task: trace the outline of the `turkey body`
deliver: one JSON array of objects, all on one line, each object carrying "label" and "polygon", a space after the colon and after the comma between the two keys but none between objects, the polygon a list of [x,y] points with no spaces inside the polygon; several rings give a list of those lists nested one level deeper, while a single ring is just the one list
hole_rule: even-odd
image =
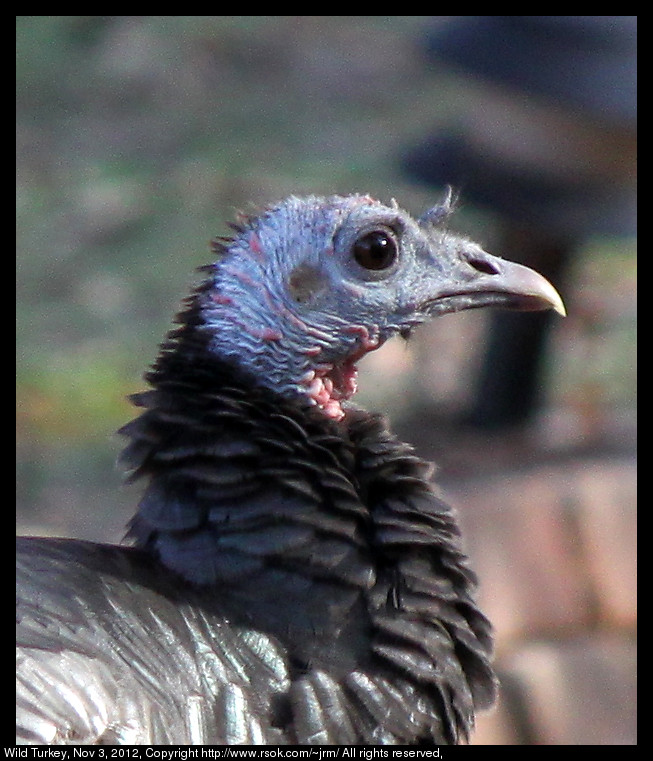
[{"label": "turkey body", "polygon": [[[224,395],[189,393],[189,379],[177,399],[169,388],[165,412],[153,391],[138,400],[153,407],[128,428],[133,441],[127,456],[166,462],[166,479],[176,472],[176,500],[193,497],[197,526],[180,528],[168,514],[147,516],[158,533],[184,531],[183,551],[200,558],[198,573],[214,573],[219,582],[192,584],[156,561],[149,550],[53,539],[19,539],[21,603],[19,704],[27,742],[228,743],[400,743],[425,739],[441,743],[472,722],[474,700],[487,703],[492,693],[489,625],[472,600],[473,577],[458,546],[458,532],[452,514],[423,478],[431,469],[389,434],[380,418],[352,412],[350,426],[324,422],[317,413],[257,397],[254,389]],[[194,444],[179,433],[180,418],[192,441],[201,420],[205,435]],[[433,566],[448,568],[447,579],[433,577]],[[42,701],[52,691],[52,703]]]},{"label": "turkey body", "polygon": [[[476,580],[464,554],[455,516],[430,483],[431,467],[391,434],[383,420],[346,403],[355,390],[355,362],[396,332],[404,333],[435,312],[503,303],[527,309],[562,306],[551,286],[529,270],[496,259],[440,231],[442,208],[416,223],[404,213],[359,196],[288,201],[237,229],[235,239],[219,244],[219,259],[187,301],[147,378],[151,389],[133,397],[142,414],[120,431],[128,440],[122,462],[146,487],[128,533],[135,546],[108,546],[67,539],[18,539],[17,740],[24,743],[125,744],[441,744],[465,741],[473,727],[475,710],[492,703],[496,687],[491,665],[491,627],[474,600]],[[441,273],[446,262],[463,267],[461,277]]]}]

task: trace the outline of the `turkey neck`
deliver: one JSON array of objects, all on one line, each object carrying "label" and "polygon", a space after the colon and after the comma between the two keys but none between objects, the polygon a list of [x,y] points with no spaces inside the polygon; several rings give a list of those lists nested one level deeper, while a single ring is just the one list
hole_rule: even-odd
[{"label": "turkey neck", "polygon": [[342,628],[347,610],[357,606],[361,591],[371,588],[375,577],[367,538],[370,518],[362,503],[355,473],[355,452],[346,425],[333,422],[295,400],[288,400],[254,383],[233,365],[207,350],[203,331],[194,328],[192,311],[165,344],[152,370],[146,376],[153,388],[132,398],[143,413],[120,431],[130,439],[121,459],[131,470],[131,479],[146,479],[146,488],[129,531],[136,544],[154,553],[164,565],[194,585],[218,591],[220,597],[232,599],[248,615],[278,623],[271,628],[328,629],[337,619]]},{"label": "turkey neck", "polygon": [[[122,454],[133,478],[148,481],[129,531],[136,544],[153,553],[170,570],[235,607],[251,624],[296,641],[311,659],[318,650],[322,659],[337,651],[340,638],[348,642],[347,655],[357,661],[365,656],[370,630],[378,616],[400,616],[416,590],[420,601],[410,604],[433,608],[443,594],[448,604],[475,611],[470,595],[476,582],[460,549],[458,528],[449,508],[434,493],[428,481],[431,468],[389,432],[382,417],[350,408],[342,421],[328,420],[319,410],[260,387],[232,364],[207,350],[203,331],[197,328],[192,307],[182,318],[182,327],[170,335],[147,379],[153,388],[132,398],[143,413],[120,431],[131,440]],[[432,628],[431,614],[414,612],[420,628]]]}]

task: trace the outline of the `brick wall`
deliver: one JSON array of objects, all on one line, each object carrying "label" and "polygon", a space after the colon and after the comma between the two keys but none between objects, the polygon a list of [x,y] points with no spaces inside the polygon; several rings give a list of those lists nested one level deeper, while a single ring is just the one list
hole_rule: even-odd
[{"label": "brick wall", "polygon": [[636,742],[636,487],[634,458],[624,457],[580,458],[536,465],[514,472],[450,480],[446,490],[459,509],[469,552],[481,580],[481,602],[496,628],[496,664],[502,682],[500,701],[494,710],[480,716],[472,744],[631,744]]}]

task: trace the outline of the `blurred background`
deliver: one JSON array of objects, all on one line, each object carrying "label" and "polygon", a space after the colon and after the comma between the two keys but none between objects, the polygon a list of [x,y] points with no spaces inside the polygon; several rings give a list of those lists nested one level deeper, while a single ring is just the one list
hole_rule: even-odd
[{"label": "blurred background", "polygon": [[450,225],[480,242],[491,252],[534,265],[550,277],[565,299],[569,317],[472,313],[448,316],[420,330],[409,344],[396,340],[367,357],[361,368],[359,404],[387,412],[396,430],[439,466],[439,481],[460,513],[486,611],[495,624],[502,693],[496,710],[479,718],[475,744],[633,744],[635,740],[635,516],[636,302],[634,17],[218,16],[17,16],[17,525],[18,533],[64,535],[109,542],[121,541],[139,489],[124,486],[115,463],[122,442],[113,432],[133,416],[126,395],[143,388],[142,377],[200,265],[209,261],[209,242],[239,210],[294,194],[366,192],[417,214],[437,202],[450,182],[460,194],[460,209]]}]

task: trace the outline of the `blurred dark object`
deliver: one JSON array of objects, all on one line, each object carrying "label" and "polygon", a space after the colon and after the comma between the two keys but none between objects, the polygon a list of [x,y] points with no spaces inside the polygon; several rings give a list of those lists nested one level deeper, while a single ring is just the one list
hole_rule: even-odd
[{"label": "blurred dark object", "polygon": [[[409,151],[402,161],[411,178],[434,186],[453,185],[467,203],[476,204],[498,214],[501,229],[498,253],[538,269],[564,293],[564,282],[572,254],[589,234],[633,235],[636,223],[636,16],[465,16],[435,23],[425,42],[430,59],[464,74],[469,85],[461,120],[450,129],[436,133]],[[542,365],[551,320],[548,313],[528,316],[498,313],[492,318],[484,363],[467,421],[476,428],[499,429],[527,422],[537,409]]]}]

